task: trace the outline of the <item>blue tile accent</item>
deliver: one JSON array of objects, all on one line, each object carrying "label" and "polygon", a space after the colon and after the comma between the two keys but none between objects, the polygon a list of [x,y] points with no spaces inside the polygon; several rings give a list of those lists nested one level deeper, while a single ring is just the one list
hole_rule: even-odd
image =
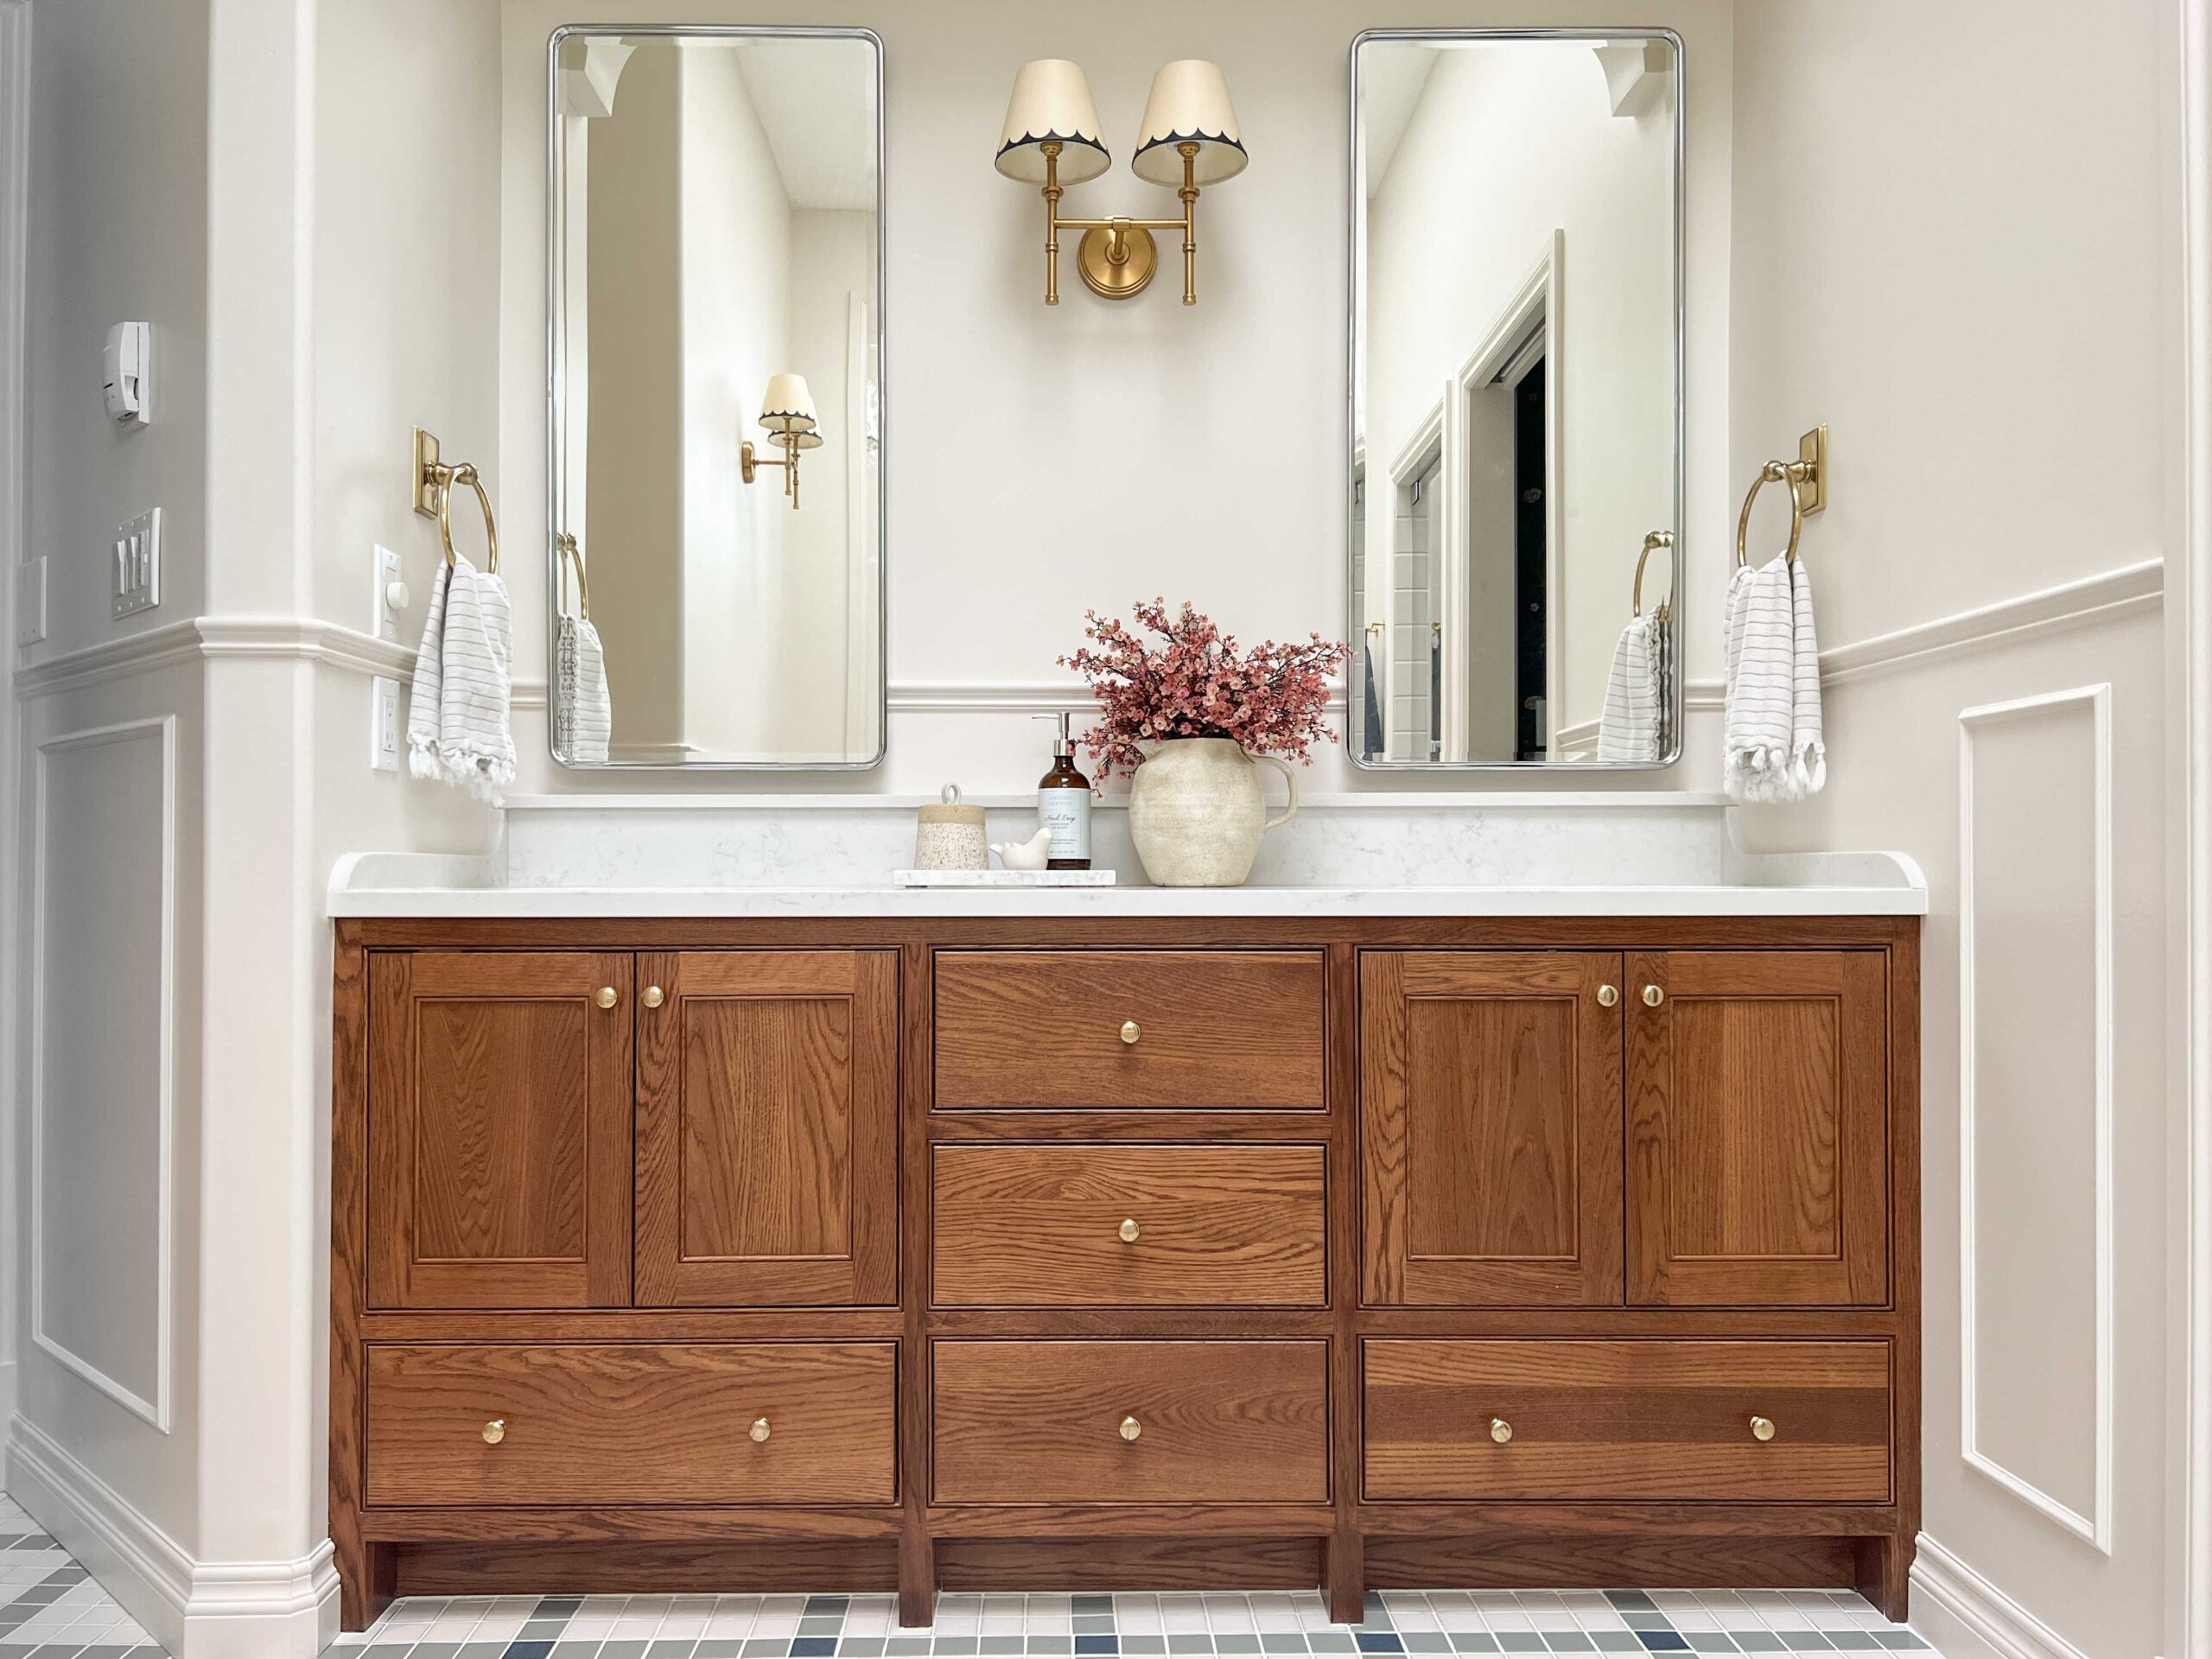
[{"label": "blue tile accent", "polygon": [[833,1659],[837,1653],[838,1643],[835,1636],[810,1635],[793,1637],[788,1649],[791,1659]]},{"label": "blue tile accent", "polygon": [[1076,1655],[1115,1655],[1118,1653],[1118,1641],[1113,1634],[1079,1634],[1074,1639]]},{"label": "blue tile accent", "polygon": [[523,1641],[518,1640],[508,1644],[504,1650],[505,1659],[548,1659],[553,1645],[550,1641]]},{"label": "blue tile accent", "polygon": [[1398,1654],[1405,1651],[1401,1639],[1395,1633],[1386,1631],[1371,1631],[1362,1628],[1357,1635],[1359,1649],[1362,1653]]},{"label": "blue tile accent", "polygon": [[1670,1629],[1658,1630],[1638,1629],[1635,1633],[1644,1648],[1650,1652],[1678,1652],[1689,1650],[1689,1644],[1681,1635]]}]

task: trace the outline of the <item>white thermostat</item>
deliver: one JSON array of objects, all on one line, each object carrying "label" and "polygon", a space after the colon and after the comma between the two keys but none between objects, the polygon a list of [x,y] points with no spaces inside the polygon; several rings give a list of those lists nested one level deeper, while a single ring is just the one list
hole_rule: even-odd
[{"label": "white thermostat", "polygon": [[144,425],[149,421],[149,406],[150,375],[149,325],[144,321],[128,321],[111,326],[107,334],[103,357],[104,393],[107,414],[118,423]]}]

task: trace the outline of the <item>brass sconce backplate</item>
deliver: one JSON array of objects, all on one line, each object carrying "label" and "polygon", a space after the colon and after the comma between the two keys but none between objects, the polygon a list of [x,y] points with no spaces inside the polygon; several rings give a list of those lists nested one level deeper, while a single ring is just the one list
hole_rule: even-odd
[{"label": "brass sconce backplate", "polygon": [[1097,227],[1084,232],[1077,249],[1077,268],[1084,283],[1096,294],[1109,299],[1128,298],[1146,289],[1157,266],[1157,244],[1149,231],[1130,226],[1119,232],[1122,257],[1118,264],[1112,257],[1116,238],[1114,231]]}]

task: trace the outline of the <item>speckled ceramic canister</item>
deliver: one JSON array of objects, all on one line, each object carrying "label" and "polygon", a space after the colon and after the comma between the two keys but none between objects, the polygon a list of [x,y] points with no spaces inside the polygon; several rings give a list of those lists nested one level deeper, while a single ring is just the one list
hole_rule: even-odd
[{"label": "speckled ceramic canister", "polygon": [[[1242,884],[1249,874],[1265,830],[1287,820],[1297,810],[1296,780],[1289,764],[1273,755],[1250,756],[1228,738],[1179,738],[1150,747],[1133,778],[1128,810],[1129,834],[1147,874],[1156,886],[1223,887]],[[1289,788],[1289,802],[1282,814],[1268,817],[1256,762],[1280,768]]]},{"label": "speckled ceramic canister", "polygon": [[961,804],[959,786],[948,783],[942,791],[941,804],[918,808],[915,851],[912,868],[918,870],[982,870],[988,868],[984,808]]}]

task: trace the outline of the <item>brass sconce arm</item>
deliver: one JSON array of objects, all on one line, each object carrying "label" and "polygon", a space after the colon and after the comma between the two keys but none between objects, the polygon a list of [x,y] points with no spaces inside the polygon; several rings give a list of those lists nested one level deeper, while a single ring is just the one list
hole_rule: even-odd
[{"label": "brass sconce arm", "polygon": [[1200,193],[1193,175],[1199,144],[1189,141],[1176,145],[1183,163],[1183,183],[1177,192],[1185,209],[1178,219],[1071,219],[1060,217],[1058,207],[1065,192],[1058,177],[1061,143],[1048,141],[1039,147],[1046,162],[1046,178],[1042,191],[1047,214],[1046,303],[1058,305],[1058,233],[1065,229],[1084,232],[1078,252],[1079,270],[1087,284],[1103,297],[1126,298],[1140,291],[1149,283],[1157,260],[1152,231],[1181,231],[1185,278],[1184,305],[1195,305],[1195,207]]},{"label": "brass sconce arm", "polygon": [[772,436],[768,441],[785,449],[785,454],[780,459],[770,459],[760,454],[752,442],[745,441],[741,443],[741,474],[742,482],[749,485],[754,481],[757,470],[766,467],[784,468],[785,473],[784,491],[793,511],[799,506],[798,434],[787,433]]}]

